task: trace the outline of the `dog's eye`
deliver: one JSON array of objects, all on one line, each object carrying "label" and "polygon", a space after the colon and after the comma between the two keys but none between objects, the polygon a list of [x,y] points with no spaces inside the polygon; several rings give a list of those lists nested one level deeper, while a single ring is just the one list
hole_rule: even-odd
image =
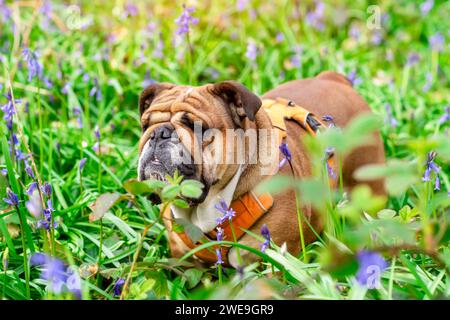
[{"label": "dog's eye", "polygon": [[144,132],[148,129],[149,125],[147,123],[143,123],[141,124],[142,130],[142,132]]},{"label": "dog's eye", "polygon": [[198,130],[201,126],[201,131],[202,135],[207,129],[208,131],[209,127],[200,121],[196,121],[194,122],[190,117],[185,114],[184,114],[181,119],[181,123],[183,124],[192,131],[195,131],[196,127],[200,127],[196,129]]}]

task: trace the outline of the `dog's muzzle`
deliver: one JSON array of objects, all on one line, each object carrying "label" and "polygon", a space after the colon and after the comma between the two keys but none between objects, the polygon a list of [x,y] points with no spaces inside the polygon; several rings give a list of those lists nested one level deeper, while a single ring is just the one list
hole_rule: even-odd
[{"label": "dog's muzzle", "polygon": [[179,139],[175,129],[171,124],[164,124],[159,126],[152,131],[148,140],[143,147],[139,160],[138,172],[139,180],[155,179],[163,181],[166,181],[166,175],[173,176],[176,170],[186,179],[194,178],[196,173],[196,168],[189,153]]}]

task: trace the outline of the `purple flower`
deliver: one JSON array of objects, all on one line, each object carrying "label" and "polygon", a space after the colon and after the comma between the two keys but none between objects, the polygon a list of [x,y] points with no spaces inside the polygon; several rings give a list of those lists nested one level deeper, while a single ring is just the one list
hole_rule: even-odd
[{"label": "purple flower", "polygon": [[163,50],[164,48],[164,43],[162,39],[160,37],[153,51],[153,57],[160,59],[162,59],[164,56]]},{"label": "purple flower", "polygon": [[71,86],[70,82],[66,82],[62,88],[61,91],[64,94],[68,94],[68,91]]},{"label": "purple flower", "polygon": [[217,227],[217,241],[222,241],[223,239],[223,235],[224,231],[223,229],[219,227],[218,229]]},{"label": "purple flower", "polygon": [[113,287],[113,291],[115,296],[117,296],[121,295],[123,284],[124,286],[125,280],[124,278],[119,278],[115,283]]},{"label": "purple flower", "polygon": [[427,0],[420,5],[420,10],[423,16],[427,15],[432,8],[433,8],[434,4],[434,0]]},{"label": "purple flower", "polygon": [[34,173],[31,167],[29,166],[28,161],[25,160],[24,162],[25,166],[25,170],[27,174],[30,178],[34,179]]},{"label": "purple flower", "polygon": [[26,189],[26,193],[30,196],[34,193],[35,189],[36,191],[38,186],[37,183],[38,182],[32,182],[29,186],[27,190]]},{"label": "purple flower", "polygon": [[228,207],[227,203],[222,199],[218,204],[214,206],[223,216],[216,219],[216,223],[219,225],[223,223],[227,220],[231,221],[231,220],[235,215],[235,211],[230,207]]},{"label": "purple flower", "polygon": [[145,73],[144,80],[142,83],[142,87],[145,88],[146,88],[152,84],[156,83],[155,82],[155,80],[151,79],[150,75],[150,71],[148,71]]},{"label": "purple flower", "polygon": [[440,190],[440,181],[439,176],[436,176],[434,190],[437,191],[435,190]]},{"label": "purple flower", "polygon": [[4,4],[4,0],[0,0],[0,13],[2,14],[5,21],[9,20],[11,16],[11,11],[8,6]]},{"label": "purple flower", "polygon": [[290,58],[290,61],[294,67],[298,68],[301,67],[302,61],[303,47],[299,45],[295,45],[293,49],[293,53]]},{"label": "purple flower", "polygon": [[9,130],[12,130],[13,122],[13,117],[16,112],[15,109],[14,105],[17,104],[21,103],[21,99],[12,99],[12,97],[11,92],[9,92],[3,96],[7,99],[7,103],[1,107],[1,109],[4,114],[3,120],[4,119]]},{"label": "purple flower", "polygon": [[352,86],[355,86],[361,83],[362,81],[362,79],[361,78],[357,76],[357,74],[356,70],[352,70],[347,76],[347,78],[350,82]]},{"label": "purple flower", "polygon": [[84,167],[86,163],[87,159],[88,158],[83,158],[80,160],[79,167],[80,171],[83,170]]},{"label": "purple flower", "polygon": [[48,282],[49,288],[53,293],[58,294],[69,291],[74,294],[77,298],[81,298],[81,281],[78,274],[66,266],[62,260],[40,253],[36,253],[31,256],[30,261],[30,266],[38,266],[42,267],[40,278]]},{"label": "purple flower", "polygon": [[29,196],[29,201],[26,202],[26,207],[28,210],[34,217],[39,218],[42,214],[43,213],[42,209],[42,205],[39,194],[35,189]]},{"label": "purple flower", "polygon": [[279,164],[279,168],[283,167],[284,166],[286,162],[290,162],[292,158],[292,156],[291,152],[288,147],[287,143],[283,142],[282,143],[279,147],[279,149],[281,152],[283,156],[283,158],[280,162]]},{"label": "purple flower", "polygon": [[410,67],[416,64],[420,61],[420,56],[416,53],[411,53],[408,55],[407,62],[407,66],[411,66]]},{"label": "purple flower", "polygon": [[356,40],[358,40],[361,34],[361,32],[360,28],[357,23],[352,23],[351,27],[350,28],[349,33],[350,37]]},{"label": "purple flower", "polygon": [[73,112],[76,117],[77,124],[79,129],[83,128],[83,124],[82,120],[81,109],[78,107],[74,107],[73,110]]},{"label": "purple flower", "polygon": [[95,94],[97,102],[98,101],[101,101],[102,97],[102,94],[99,86],[98,79],[96,78],[94,78],[94,85],[91,89],[88,96],[93,97]]},{"label": "purple flower", "polygon": [[436,152],[429,152],[427,156],[426,168],[424,174],[422,178],[422,181],[427,182],[431,180],[431,173],[434,172],[436,176],[435,181],[435,190],[440,190],[440,181],[439,179],[440,167],[435,164],[434,160],[436,156]]},{"label": "purple flower", "polygon": [[356,258],[358,262],[359,266],[358,270],[356,274],[356,280],[360,285],[365,286],[370,289],[374,289],[379,287],[381,273],[387,268],[388,264],[384,259],[379,253],[364,250],[357,253]]},{"label": "purple flower", "polygon": [[306,18],[307,23],[311,26],[317,30],[322,31],[324,30],[324,10],[325,6],[323,2],[319,1],[315,1],[316,8],[312,11],[307,13]]},{"label": "purple flower", "polygon": [[443,114],[439,120],[439,125],[441,125],[445,123],[446,122],[450,121],[450,105],[445,108],[445,111],[444,116]]},{"label": "purple flower", "polygon": [[276,35],[276,41],[279,43],[283,41],[284,39],[284,34],[282,32],[278,32]]},{"label": "purple flower", "polygon": [[236,5],[236,7],[237,11],[242,12],[247,6],[249,1],[247,0],[237,0]]},{"label": "purple flower", "polygon": [[391,105],[388,103],[386,103],[385,106],[386,113],[385,122],[386,123],[395,128],[396,127],[398,126],[398,122],[394,116],[392,110]]},{"label": "purple flower", "polygon": [[249,60],[249,61],[253,62],[256,60],[258,53],[257,47],[256,47],[255,43],[251,40],[249,41],[248,41],[245,55]]},{"label": "purple flower", "polygon": [[264,253],[266,250],[270,245],[270,238],[271,240],[270,232],[266,224],[263,224],[261,227],[260,231],[265,240],[264,241],[260,246],[260,251]]},{"label": "purple flower", "polygon": [[26,48],[22,50],[22,54],[24,57],[27,63],[28,73],[28,81],[32,81],[33,78],[36,77],[39,79],[43,78],[42,77],[42,65],[38,62],[37,58],[37,54],[29,49],[30,48]]},{"label": "purple flower", "polygon": [[221,264],[220,265],[224,263],[224,261],[222,259],[222,252],[220,248],[217,248],[215,249],[217,257],[217,261],[216,263],[217,265]]},{"label": "purple flower", "polygon": [[131,3],[126,3],[124,7],[125,11],[125,16],[128,17],[134,17],[138,15],[138,10],[137,6]]},{"label": "purple flower", "polygon": [[371,40],[373,44],[377,46],[381,44],[383,40],[383,32],[381,30],[377,29],[375,29],[372,34]]},{"label": "purple flower", "polygon": [[1,173],[4,177],[5,176],[8,174],[8,170],[4,168],[5,169],[1,169]]},{"label": "purple flower", "polygon": [[426,82],[422,89],[423,92],[425,93],[429,91],[432,85],[433,79],[432,73],[431,72],[427,72],[426,77]]},{"label": "purple flower", "polygon": [[98,153],[100,149],[100,146],[98,141],[92,146],[92,150],[93,150]]},{"label": "purple flower", "polygon": [[198,24],[199,20],[191,15],[195,10],[195,8],[193,7],[188,7],[187,8],[185,4],[183,4],[183,11],[181,15],[175,20],[176,25],[177,24],[178,28],[176,31],[176,35],[181,36],[190,32],[190,27],[191,26]]},{"label": "purple flower", "polygon": [[49,198],[50,198],[52,193],[52,189],[51,185],[47,182],[43,182],[45,183],[41,186],[41,190],[44,194],[46,196]]},{"label": "purple flower", "polygon": [[445,42],[445,39],[443,35],[439,32],[437,32],[429,38],[429,43],[433,51],[439,51],[437,52],[443,51]]},{"label": "purple flower", "polygon": [[19,204],[19,200],[17,195],[9,188],[7,188],[7,197],[3,199],[3,201],[11,206],[16,206]]},{"label": "purple flower", "polygon": [[94,137],[98,140],[99,140],[101,136],[100,137],[100,132],[98,126],[96,126],[94,130]]}]

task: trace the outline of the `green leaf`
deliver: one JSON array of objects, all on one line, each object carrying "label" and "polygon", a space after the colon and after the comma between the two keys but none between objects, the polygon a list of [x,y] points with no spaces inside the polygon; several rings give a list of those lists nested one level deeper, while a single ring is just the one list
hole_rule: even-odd
[{"label": "green leaf", "polygon": [[153,180],[139,181],[135,179],[131,179],[127,181],[126,181],[123,186],[127,192],[128,192],[134,195],[150,194],[155,192],[160,189],[164,188],[167,185],[163,182],[158,180]]},{"label": "green leaf", "polygon": [[179,185],[169,185],[165,187],[164,187],[161,193],[162,198],[167,201],[173,200],[175,198],[179,195],[181,188]]},{"label": "green leaf", "polygon": [[197,198],[201,196],[203,187],[204,187],[203,184],[198,181],[194,180],[186,180],[181,183],[181,194],[186,197],[191,198]]},{"label": "green leaf", "polygon": [[188,236],[194,243],[198,242],[204,235],[203,231],[198,227],[185,219],[179,218],[173,220],[175,223],[182,226],[184,230],[184,231]]},{"label": "green leaf", "polygon": [[174,199],[172,203],[176,206],[182,208],[189,208],[189,205],[185,200],[181,199]]},{"label": "green leaf", "polygon": [[198,269],[194,268],[190,269],[189,269],[184,272],[184,277],[186,278],[188,285],[187,284],[188,289],[191,289],[195,287],[200,281],[202,277],[203,273],[203,272]]}]

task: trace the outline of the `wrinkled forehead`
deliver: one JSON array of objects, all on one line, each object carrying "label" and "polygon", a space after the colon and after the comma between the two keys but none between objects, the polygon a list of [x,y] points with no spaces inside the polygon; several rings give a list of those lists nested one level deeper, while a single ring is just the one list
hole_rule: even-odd
[{"label": "wrinkled forehead", "polygon": [[216,99],[211,93],[212,85],[206,85],[197,87],[191,86],[178,86],[165,90],[156,96],[150,105],[141,116],[141,121],[151,121],[153,116],[158,115],[165,114],[168,119],[167,120],[175,114],[181,112],[186,112],[191,113],[200,117],[203,114],[209,110],[213,110],[215,104],[217,105]]}]

